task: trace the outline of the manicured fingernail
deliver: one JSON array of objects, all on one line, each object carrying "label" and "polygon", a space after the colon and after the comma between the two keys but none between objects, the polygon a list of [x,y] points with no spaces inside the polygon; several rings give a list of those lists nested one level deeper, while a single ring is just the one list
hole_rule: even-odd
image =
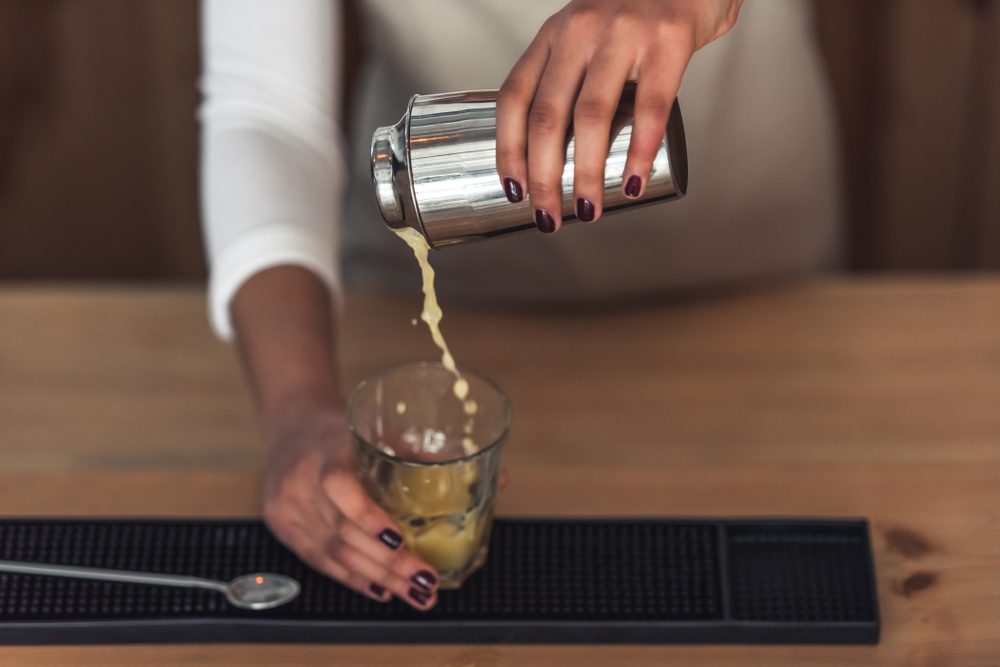
[{"label": "manicured fingernail", "polygon": [[369,584],[369,589],[376,597],[381,598],[385,597],[386,589],[382,586],[377,583],[373,582]]},{"label": "manicured fingernail", "polygon": [[422,606],[426,605],[431,597],[430,593],[411,587],[408,591],[408,595],[415,601]]},{"label": "manicured fingernail", "polygon": [[425,589],[432,590],[437,583],[437,578],[430,572],[426,570],[421,570],[414,574],[411,578],[412,581]]},{"label": "manicured fingernail", "polygon": [[551,215],[546,211],[542,209],[535,209],[535,219],[536,225],[541,232],[546,233],[551,233],[555,231],[555,224]]},{"label": "manicured fingernail", "polygon": [[641,189],[641,178],[637,175],[632,175],[627,182],[624,189],[626,196],[633,198],[638,197]]},{"label": "manicured fingernail", "polygon": [[380,533],[378,537],[385,545],[394,550],[399,548],[403,542],[401,535],[395,531],[387,528]]},{"label": "manicured fingernail", "polygon": [[523,191],[521,186],[515,179],[508,177],[504,179],[504,190],[508,200],[512,203],[517,203],[523,201]]},{"label": "manicured fingernail", "polygon": [[576,211],[578,219],[584,222],[593,222],[595,215],[595,208],[592,202],[585,198],[578,198],[576,202]]}]

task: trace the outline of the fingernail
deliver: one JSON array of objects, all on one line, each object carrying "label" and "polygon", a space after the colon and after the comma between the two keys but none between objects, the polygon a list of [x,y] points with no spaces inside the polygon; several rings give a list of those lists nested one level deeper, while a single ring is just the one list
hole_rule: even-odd
[{"label": "fingernail", "polygon": [[418,585],[430,591],[437,583],[437,578],[430,572],[426,570],[421,570],[414,574],[411,578],[412,581]]},{"label": "fingernail", "polygon": [[535,219],[536,225],[541,232],[546,233],[551,233],[555,231],[555,224],[551,215],[546,211],[542,209],[535,209]]},{"label": "fingernail", "polygon": [[595,214],[595,208],[592,202],[585,198],[578,198],[576,202],[576,211],[578,219],[584,222],[590,222],[594,220]]},{"label": "fingernail", "polygon": [[376,597],[381,598],[385,597],[386,590],[384,587],[374,582],[369,584],[369,589]]},{"label": "fingernail", "polygon": [[428,602],[432,594],[411,587],[408,591],[408,595],[419,604],[424,607]]},{"label": "fingernail", "polygon": [[508,177],[504,179],[504,189],[508,200],[512,203],[517,203],[523,201],[523,191],[521,186],[515,179]]},{"label": "fingernail", "polygon": [[394,550],[399,548],[403,542],[401,535],[395,531],[387,528],[380,533],[378,537],[385,545]]},{"label": "fingernail", "polygon": [[632,175],[627,182],[624,189],[626,196],[633,198],[638,197],[641,189],[641,178],[637,175]]}]

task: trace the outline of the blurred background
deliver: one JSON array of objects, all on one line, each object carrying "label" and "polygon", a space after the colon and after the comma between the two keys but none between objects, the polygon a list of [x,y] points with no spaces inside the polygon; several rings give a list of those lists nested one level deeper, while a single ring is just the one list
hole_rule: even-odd
[{"label": "blurred background", "polygon": [[[0,278],[11,280],[202,280],[206,272],[198,223],[196,85],[199,69],[197,0],[0,0]],[[854,271],[982,270],[1000,268],[1000,31],[1000,3],[996,0],[822,0],[816,2],[816,26],[837,100],[847,202],[847,267]],[[349,73],[364,54],[356,43],[348,63]],[[357,15],[347,2],[348,20]]]}]

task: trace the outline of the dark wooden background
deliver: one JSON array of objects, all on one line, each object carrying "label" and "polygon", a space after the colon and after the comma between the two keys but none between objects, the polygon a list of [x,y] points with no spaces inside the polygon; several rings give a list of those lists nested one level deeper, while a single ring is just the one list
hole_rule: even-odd
[{"label": "dark wooden background", "polygon": [[[201,279],[205,272],[198,221],[197,195],[198,12],[196,0],[0,0],[0,278],[35,280],[132,280]],[[848,206],[848,265],[855,270],[997,269],[1000,264],[1000,0],[817,0],[817,29],[833,81],[841,123]]]}]

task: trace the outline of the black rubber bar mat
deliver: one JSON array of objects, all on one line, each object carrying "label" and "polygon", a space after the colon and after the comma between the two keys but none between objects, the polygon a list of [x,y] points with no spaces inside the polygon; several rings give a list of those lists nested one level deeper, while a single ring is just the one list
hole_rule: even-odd
[{"label": "black rubber bar mat", "polygon": [[222,595],[211,591],[0,573],[0,644],[30,644],[242,642],[447,643],[876,643],[879,635],[879,617],[868,527],[866,520],[496,519],[488,563],[460,591],[443,591],[436,609],[421,613],[398,601],[380,605],[316,574],[272,538],[260,522],[251,520],[122,520],[0,519],[0,559],[20,560],[193,575],[226,580],[243,573],[270,571],[292,575],[303,585],[299,598],[282,607],[258,613],[231,608]]}]

